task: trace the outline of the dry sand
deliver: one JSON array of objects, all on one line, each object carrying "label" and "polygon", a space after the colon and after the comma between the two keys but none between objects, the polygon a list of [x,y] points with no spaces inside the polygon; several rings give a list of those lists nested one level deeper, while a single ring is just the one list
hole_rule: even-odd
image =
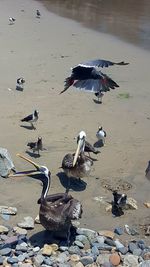
[{"label": "dry sand", "polygon": [[[1,76],[0,85],[0,133],[1,147],[7,148],[11,154],[17,170],[30,169],[30,164],[25,165],[24,161],[16,157],[16,153],[26,154],[27,142],[35,140],[39,135],[43,137],[43,142],[46,149],[39,158],[33,159],[38,163],[48,166],[52,174],[52,180],[50,193],[61,192],[65,190],[57,175],[61,171],[60,167],[64,154],[75,151],[76,145],[74,138],[80,130],[86,130],[88,142],[93,143],[97,140],[95,136],[98,126],[102,125],[107,132],[106,146],[101,149],[101,154],[97,155],[98,160],[95,164],[90,176],[84,179],[87,185],[85,190],[72,191],[71,194],[82,202],[84,211],[81,221],[81,226],[96,229],[113,229],[114,225],[135,224],[146,221],[148,222],[149,211],[142,203],[150,200],[149,190],[150,184],[145,177],[145,169],[150,158],[149,150],[150,122],[150,95],[149,91],[150,77],[149,73],[150,53],[127,43],[118,40],[106,34],[102,34],[82,27],[77,23],[50,13],[39,2],[27,0],[0,0],[0,72]],[[69,73],[69,68],[80,62],[95,58],[100,58],[118,61],[130,62],[130,66],[120,67],[111,67],[104,71],[112,77],[119,84],[120,88],[106,94],[103,99],[103,104],[99,105],[94,103],[92,94],[76,91],[72,88],[62,95],[58,94],[63,88],[63,80]],[[19,215],[11,218],[8,223],[0,219],[0,223],[13,225],[24,217],[29,215],[33,217],[37,215],[39,207],[36,203],[42,189],[39,182],[28,178],[17,179],[0,179],[0,187],[1,205],[17,206]],[[109,183],[115,186],[119,178],[123,183],[128,182],[133,186],[127,191],[128,196],[135,198],[138,203],[138,211],[128,211],[120,218],[113,218],[111,213],[105,212],[104,207],[94,201],[92,197],[103,196],[112,201],[112,193],[102,187],[102,183]],[[29,130],[20,126],[20,119],[32,112],[35,108],[39,110],[39,120],[37,124],[37,130]],[[15,91],[16,79],[22,75],[26,81],[24,92]],[[16,17],[15,25],[8,25],[9,16]],[[130,97],[126,99],[117,97],[119,93],[129,93]],[[40,9],[42,16],[40,20],[36,18],[36,9]],[[34,232],[44,229],[40,226],[36,226]]]}]

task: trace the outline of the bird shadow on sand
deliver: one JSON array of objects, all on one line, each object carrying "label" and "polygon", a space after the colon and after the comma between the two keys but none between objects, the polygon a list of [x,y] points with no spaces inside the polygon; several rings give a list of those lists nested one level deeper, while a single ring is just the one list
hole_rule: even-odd
[{"label": "bird shadow on sand", "polygon": [[94,99],[93,98],[94,103],[98,104],[102,104],[102,102],[98,100]]},{"label": "bird shadow on sand", "polygon": [[94,147],[99,148],[103,147],[104,145],[102,140],[100,140],[96,141],[93,145]]},{"label": "bird shadow on sand", "polygon": [[[32,235],[29,239],[32,245],[35,246],[39,246],[41,248],[46,244],[58,244],[60,246],[68,246],[68,242],[67,237],[64,237],[64,231],[63,233],[59,232],[60,233],[55,233],[55,234],[47,230],[43,230],[43,231],[38,232]],[[70,232],[71,233],[70,236],[69,245],[70,245],[75,241],[76,231],[74,227],[71,227]]]},{"label": "bird shadow on sand", "polygon": [[24,152],[26,153],[31,157],[35,158],[39,158],[41,155],[38,154],[27,150]]},{"label": "bird shadow on sand", "polygon": [[[70,181],[69,190],[72,189],[70,190],[77,191],[84,191],[86,189],[87,183],[82,180],[77,179],[79,178],[74,177],[70,177]],[[57,172],[58,179],[59,177],[60,182],[64,188],[66,188],[67,191],[68,187],[68,178],[64,172],[59,172],[58,174]]]},{"label": "bird shadow on sand", "polygon": [[35,130],[36,128],[31,127],[33,126],[24,125],[20,125],[20,127],[30,130]]}]

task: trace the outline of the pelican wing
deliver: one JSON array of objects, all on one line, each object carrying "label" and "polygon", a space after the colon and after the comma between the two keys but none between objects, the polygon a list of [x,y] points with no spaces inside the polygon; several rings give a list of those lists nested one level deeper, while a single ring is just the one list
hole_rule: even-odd
[{"label": "pelican wing", "polygon": [[102,67],[107,67],[115,65],[127,65],[130,63],[125,63],[124,61],[118,62],[114,62],[106,60],[101,59],[98,59],[94,60],[90,60],[79,64],[80,66],[91,67],[96,67],[100,68],[98,67],[104,68]]}]

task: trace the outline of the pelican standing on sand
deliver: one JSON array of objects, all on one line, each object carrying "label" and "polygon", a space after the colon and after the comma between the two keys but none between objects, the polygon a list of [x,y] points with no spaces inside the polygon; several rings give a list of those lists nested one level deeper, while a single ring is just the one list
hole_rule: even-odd
[{"label": "pelican standing on sand", "polygon": [[91,170],[91,166],[93,165],[93,160],[89,157],[85,155],[84,151],[85,147],[85,143],[86,133],[83,131],[81,131],[78,136],[77,139],[77,149],[75,154],[68,154],[64,156],[62,163],[62,167],[68,178],[68,187],[69,189],[70,181],[70,177],[74,177],[79,178],[79,179],[89,175]]},{"label": "pelican standing on sand", "polygon": [[37,121],[39,117],[39,112],[37,110],[33,110],[35,111],[31,114],[22,119],[21,118],[21,122],[29,122],[30,123],[32,128],[35,129],[36,129],[33,123]]},{"label": "pelican standing on sand", "polygon": [[68,193],[60,193],[54,194],[47,196],[50,185],[51,179],[51,174],[49,170],[46,166],[41,166],[37,164],[31,160],[19,154],[18,155],[19,157],[25,160],[33,165],[36,169],[36,170],[27,171],[21,172],[19,172],[14,175],[10,175],[9,177],[14,177],[29,176],[32,178],[42,181],[43,185],[43,187],[40,199],[38,200],[38,204],[40,204],[39,216],[42,226],[47,230],[52,232],[58,236],[68,238],[70,237],[70,228],[72,225],[71,220],[76,220],[80,218],[82,213],[82,206],[80,202],[72,197],[73,196],[66,194]]},{"label": "pelican standing on sand", "polygon": [[60,92],[60,94],[64,92],[71,86],[73,86],[78,89],[91,92],[94,92],[97,97],[98,97],[98,101],[102,99],[103,93],[101,92],[106,92],[111,90],[109,89],[114,89],[120,86],[108,76],[100,71],[99,68],[108,67],[113,65],[117,65],[121,66],[123,65],[127,65],[130,63],[125,63],[124,61],[120,62],[117,63],[106,60],[98,59],[94,60],[88,61],[87,62],[81,63],[71,69],[71,75],[65,79],[64,90]]}]

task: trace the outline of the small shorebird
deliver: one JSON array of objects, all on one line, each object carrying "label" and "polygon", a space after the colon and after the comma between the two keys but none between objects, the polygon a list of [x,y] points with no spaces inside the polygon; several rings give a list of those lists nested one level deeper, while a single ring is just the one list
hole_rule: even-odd
[{"label": "small shorebird", "polygon": [[36,109],[33,113],[34,114],[31,114],[22,119],[21,122],[29,122],[30,123],[32,128],[35,129],[36,129],[33,123],[37,121],[39,117],[39,113]]},{"label": "small shorebird", "polygon": [[39,10],[36,10],[36,17],[39,18],[41,17],[41,14]]},{"label": "small shorebird", "polygon": [[34,154],[36,150],[39,156],[40,154],[39,153],[40,149],[42,151],[43,150],[42,137],[38,137],[38,140],[35,142],[30,142],[26,145],[30,147],[31,150],[32,148],[33,152]]},{"label": "small shorebird", "polygon": [[65,79],[64,88],[64,90],[60,92],[60,94],[64,92],[71,86],[73,86],[78,89],[91,92],[94,92],[98,98],[98,101],[103,96],[102,92],[106,92],[111,90],[109,89],[114,89],[120,86],[108,76],[100,71],[99,68],[108,67],[114,65],[120,65],[120,66],[124,65],[128,65],[130,63],[125,63],[124,61],[120,62],[117,63],[105,60],[99,59],[95,59],[97,60],[86,61],[88,62],[81,63],[71,69],[72,71],[70,76]]},{"label": "small shorebird", "polygon": [[67,238],[68,242],[70,237],[70,232],[72,225],[72,220],[77,220],[81,218],[82,212],[82,206],[80,202],[67,193],[60,193],[49,195],[48,196],[49,187],[50,189],[51,178],[51,174],[49,170],[46,166],[41,166],[37,164],[31,160],[19,154],[18,155],[19,157],[25,160],[33,165],[36,169],[34,172],[34,170],[14,173],[16,174],[14,175],[9,175],[9,177],[16,177],[29,176],[32,178],[42,181],[43,185],[43,187],[40,199],[38,200],[38,204],[40,204],[39,217],[41,223],[44,228],[49,231],[58,236]]},{"label": "small shorebird", "polygon": [[84,131],[81,131],[78,136],[77,141],[77,148],[75,154],[69,154],[65,155],[63,159],[61,168],[63,168],[63,169],[66,174],[68,178],[68,189],[70,185],[70,177],[74,177],[79,178],[79,180],[84,177],[89,175],[91,170],[91,166],[93,165],[93,160],[84,153],[85,146],[85,142],[86,134]]},{"label": "small shorebird", "polygon": [[113,208],[112,210],[114,215],[119,216],[123,215],[124,213],[122,209],[124,208],[127,202],[127,195],[125,194],[120,194],[116,191],[114,191],[113,194],[114,199],[113,204]]},{"label": "small shorebird", "polygon": [[9,24],[12,25],[13,25],[16,19],[12,17],[9,17]]},{"label": "small shorebird", "polygon": [[105,142],[106,135],[106,131],[104,131],[102,127],[99,127],[97,133],[96,132],[96,136],[99,142],[100,141],[101,141],[103,146],[104,146]]},{"label": "small shorebird", "polygon": [[16,90],[18,90],[23,91],[24,87],[25,79],[22,77],[21,77],[17,79],[16,86]]}]

